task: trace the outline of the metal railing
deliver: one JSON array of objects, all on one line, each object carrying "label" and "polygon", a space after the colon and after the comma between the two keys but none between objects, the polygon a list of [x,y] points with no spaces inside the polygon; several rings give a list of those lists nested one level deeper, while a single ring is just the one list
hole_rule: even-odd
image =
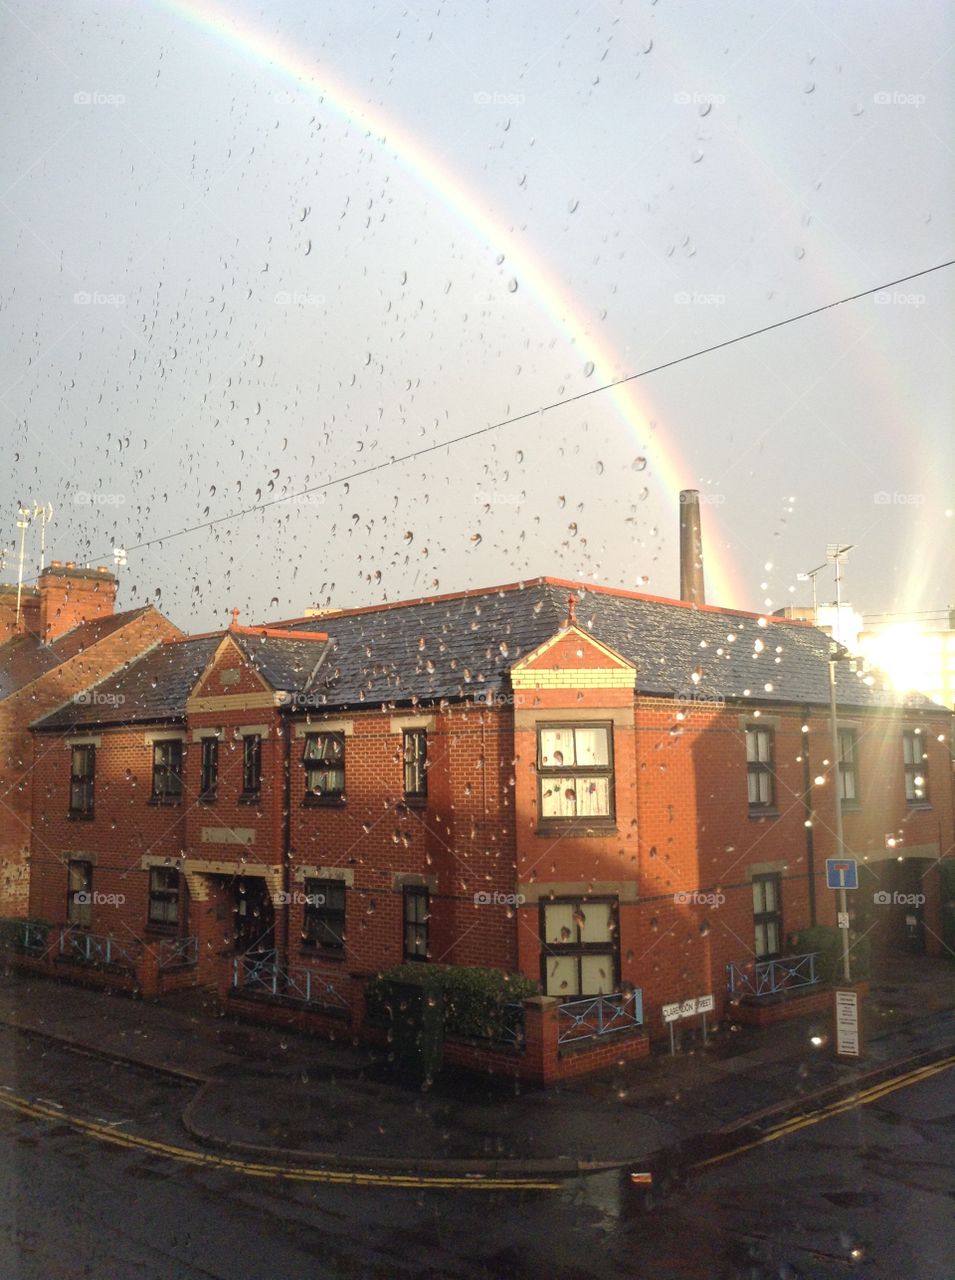
[{"label": "metal railing", "polygon": [[70,926],[63,926],[59,932],[59,957],[70,962],[119,968],[135,973],[141,956],[141,943],[127,941],[122,943],[109,936],[98,935]]},{"label": "metal railing", "polygon": [[159,944],[158,953],[158,966],[161,971],[179,967],[187,967],[196,965],[198,960],[198,938],[194,936],[162,939]]},{"label": "metal railing", "polygon": [[642,990],[636,989],[628,993],[619,993],[562,1003],[558,1010],[558,1043],[598,1037],[638,1028],[643,1025],[643,1011]]},{"label": "metal railing", "polygon": [[321,1007],[351,1008],[349,1002],[323,975],[304,967],[283,969],[278,965],[275,951],[260,953],[249,953],[233,958],[233,989],[267,995]]},{"label": "metal railing", "polygon": [[21,949],[28,952],[43,952],[47,949],[51,926],[46,924],[38,924],[30,922],[25,922],[20,937],[17,941],[17,946]]},{"label": "metal railing", "polygon": [[36,954],[41,954],[46,950],[52,926],[50,924],[14,918],[0,919],[0,945],[3,949]]},{"label": "metal railing", "polygon": [[748,996],[759,998],[814,985],[820,980],[816,972],[816,961],[819,953],[807,953],[803,955],[756,961],[749,961],[738,964],[734,962],[727,965],[728,990],[731,995]]}]

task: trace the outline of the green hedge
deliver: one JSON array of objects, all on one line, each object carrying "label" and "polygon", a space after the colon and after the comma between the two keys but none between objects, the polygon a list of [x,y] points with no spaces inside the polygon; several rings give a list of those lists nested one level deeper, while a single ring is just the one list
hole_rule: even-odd
[{"label": "green hedge", "polygon": [[505,1006],[539,993],[538,984],[522,976],[495,969],[410,962],[384,972],[369,982],[366,988],[366,1001],[369,1021],[380,1024],[388,1020],[385,998],[388,982],[408,983],[443,996],[445,1013],[445,1033],[452,1036],[497,1040],[501,1038],[505,1028]]},{"label": "green hedge", "polygon": [[[805,928],[792,935],[792,952],[797,955],[817,951],[816,972],[821,981],[825,983],[839,982],[843,979],[842,956],[842,930],[833,926],[817,925]],[[869,978],[871,949],[869,940],[850,931],[849,937],[850,953],[850,972],[853,981]]]}]

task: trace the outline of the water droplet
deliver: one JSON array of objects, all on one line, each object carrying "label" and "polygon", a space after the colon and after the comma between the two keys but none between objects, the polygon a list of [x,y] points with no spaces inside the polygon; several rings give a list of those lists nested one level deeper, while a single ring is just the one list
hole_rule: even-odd
[{"label": "water droplet", "polygon": [[639,472],[645,470],[647,463],[647,459],[642,456],[638,456],[633,461],[631,465],[632,470]]},{"label": "water droplet", "polygon": [[585,377],[590,377],[594,373],[595,367],[594,362],[589,361],[584,364],[583,372]]},{"label": "water droplet", "polygon": [[517,279],[512,277],[507,283],[507,287],[508,291],[512,293],[516,293],[518,289],[518,283]]}]

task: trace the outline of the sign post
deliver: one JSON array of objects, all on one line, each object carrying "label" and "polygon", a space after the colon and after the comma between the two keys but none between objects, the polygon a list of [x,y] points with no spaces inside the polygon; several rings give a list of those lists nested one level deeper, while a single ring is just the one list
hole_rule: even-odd
[{"label": "sign post", "polygon": [[840,857],[826,860],[827,885],[839,893],[838,925],[842,935],[843,975],[845,986],[834,991],[835,1053],[837,1058],[856,1059],[862,1055],[862,1043],[859,992],[851,986],[848,938],[850,920],[847,907],[846,890],[858,888],[858,865],[856,859]]},{"label": "sign post", "polygon": [[705,1045],[708,1040],[708,1035],[706,1017],[707,1013],[713,1011],[715,1007],[715,998],[713,994],[708,994],[703,996],[669,1004],[662,1006],[662,1014],[664,1022],[668,1025],[670,1037],[670,1053],[675,1056],[676,1050],[674,1029],[676,1023],[682,1019],[699,1015],[701,1016],[702,1037]]},{"label": "sign post", "polygon": [[[847,889],[858,889],[858,864],[856,859],[843,857],[826,859],[827,886],[837,891],[839,895],[837,920],[842,936],[843,980],[847,983],[851,982],[849,952],[849,917],[846,894]],[[841,807],[841,802],[837,796],[836,805]]]}]

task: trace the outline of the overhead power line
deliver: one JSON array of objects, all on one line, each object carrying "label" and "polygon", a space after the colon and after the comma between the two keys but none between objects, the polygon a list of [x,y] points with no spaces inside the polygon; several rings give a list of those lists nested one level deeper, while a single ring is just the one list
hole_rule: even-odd
[{"label": "overhead power line", "polygon": [[[193,533],[212,528],[305,496],[360,479],[384,470],[472,440],[635,381],[820,314],[837,307],[907,283],[955,265],[954,259],[875,286],[647,368],[496,422],[398,456],[393,456],[380,462],[292,493],[274,498],[125,547],[126,553],[141,550]],[[91,556],[91,560],[110,558],[114,554],[111,550]]]}]

